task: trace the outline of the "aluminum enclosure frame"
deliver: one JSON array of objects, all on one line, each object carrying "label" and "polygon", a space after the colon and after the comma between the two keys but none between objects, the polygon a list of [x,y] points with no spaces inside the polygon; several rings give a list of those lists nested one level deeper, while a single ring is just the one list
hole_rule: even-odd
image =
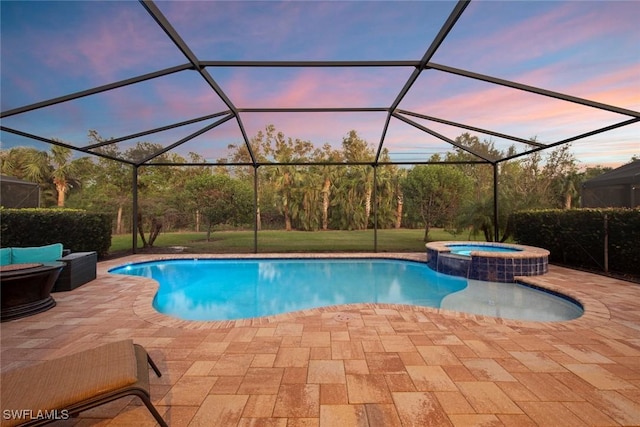
[{"label": "aluminum enclosure frame", "polygon": [[[106,141],[81,147],[73,146],[24,131],[0,125],[0,130],[33,140],[61,146],[90,155],[106,158],[127,164],[132,167],[133,181],[132,191],[133,203],[133,214],[132,249],[135,254],[137,244],[138,190],[137,186],[138,168],[144,166],[212,166],[216,163],[163,163],[154,161],[159,156],[230,120],[234,120],[237,124],[250,157],[250,163],[226,163],[222,166],[251,166],[254,170],[254,199],[257,195],[257,169],[262,166],[293,165],[367,165],[373,168],[374,184],[378,166],[389,164],[408,165],[442,163],[448,162],[385,162],[380,160],[391,119],[397,119],[452,146],[470,153],[479,160],[465,163],[475,163],[491,165],[493,169],[493,218],[495,234],[494,239],[498,241],[498,168],[501,163],[544,150],[637,123],[640,119],[640,112],[549,90],[431,62],[432,58],[464,12],[472,0],[459,0],[419,61],[382,60],[368,61],[215,61],[202,59],[197,56],[152,0],[138,0],[143,7],[186,59],[186,63],[105,85],[1,112],[0,119],[158,78],[188,70],[197,72],[210,88],[225,105],[227,109],[202,116]],[[474,126],[399,108],[400,104],[423,71],[431,69],[473,80],[535,94],[621,115],[628,118],[615,124],[593,130],[561,140],[545,144]],[[285,68],[396,67],[414,67],[413,71],[390,105],[371,108],[238,108],[207,70],[207,67],[281,67]],[[363,112],[376,112],[387,113],[382,133],[375,149],[376,155],[371,162],[355,163],[339,163],[323,162],[295,163],[260,162],[254,154],[242,120],[243,113],[253,112],[274,113]],[[94,151],[97,148],[216,118],[214,122],[167,146],[144,159],[135,161],[113,157]],[[530,148],[502,159],[493,159],[464,146],[424,125],[417,122],[413,118],[453,126],[494,136],[524,144]],[[374,205],[374,250],[377,250],[377,211]],[[257,240],[258,232],[256,223],[254,233],[254,251],[257,252]],[[257,198],[253,209],[257,212]]]}]

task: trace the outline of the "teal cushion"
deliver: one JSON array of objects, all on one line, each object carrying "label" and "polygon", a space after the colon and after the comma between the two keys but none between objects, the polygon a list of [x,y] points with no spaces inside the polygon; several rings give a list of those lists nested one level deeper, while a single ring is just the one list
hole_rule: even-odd
[{"label": "teal cushion", "polygon": [[56,261],[62,257],[63,245],[59,243],[38,247],[34,247],[20,248],[16,247],[12,248],[12,264],[31,263],[39,263]]},{"label": "teal cushion", "polygon": [[0,266],[3,266],[11,264],[12,258],[12,252],[11,248],[4,248],[0,249]]}]

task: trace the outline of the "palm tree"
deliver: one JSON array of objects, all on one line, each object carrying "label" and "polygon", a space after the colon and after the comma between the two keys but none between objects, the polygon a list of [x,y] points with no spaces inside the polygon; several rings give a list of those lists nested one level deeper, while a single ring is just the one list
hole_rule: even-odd
[{"label": "palm tree", "polygon": [[[357,228],[367,229],[371,209],[373,186],[373,167],[366,165],[364,166],[354,166],[349,168],[347,172],[354,184],[358,185],[358,193],[364,197],[364,216],[362,226]],[[342,144],[345,161],[349,162],[363,163],[372,162],[374,158],[374,150],[366,141],[360,138],[355,130],[351,130],[346,137],[343,138]]]},{"label": "palm tree", "polygon": [[405,176],[406,176],[407,170],[403,168],[396,168],[393,177],[393,185],[396,202],[395,223],[395,228],[400,229],[402,224],[404,201],[404,195],[402,189],[401,183]]},{"label": "palm tree", "polygon": [[366,229],[365,198],[362,197],[364,190],[361,171],[354,170],[363,167],[353,166],[345,166],[340,177],[336,182],[331,203],[332,208],[332,222],[336,223],[336,228],[343,230]]},{"label": "palm tree", "polygon": [[294,169],[289,166],[278,166],[273,169],[274,172],[272,180],[281,198],[281,210],[284,217],[286,231],[292,231],[291,212],[290,204],[292,200],[292,196],[291,192],[292,182],[291,170]]},{"label": "palm tree", "polygon": [[57,206],[64,207],[66,195],[69,190],[71,184],[77,184],[78,182],[75,178],[75,165],[70,160],[72,153],[70,148],[54,145],[51,148],[51,152],[50,159],[53,164],[53,169],[51,176],[57,192]]},{"label": "palm tree", "polygon": [[578,189],[581,183],[581,178],[580,174],[576,171],[570,171],[570,172],[558,178],[559,183],[559,187],[560,195],[559,195],[562,199],[563,209],[571,209],[573,200],[579,198],[579,193]]},{"label": "palm tree", "polygon": [[377,220],[377,228],[389,228],[397,225],[397,194],[396,187],[397,167],[390,165],[377,166],[376,173],[376,197],[375,204]]},{"label": "palm tree", "polygon": [[321,213],[323,178],[317,167],[308,167],[305,172],[301,172],[298,166],[296,175],[297,181],[293,183],[293,198],[294,202],[291,206],[292,219],[295,221],[296,227],[306,231],[314,231],[320,229],[322,221]]},{"label": "palm tree", "polygon": [[[377,222],[376,226],[380,228],[400,228],[402,216],[403,202],[403,197],[402,190],[400,186],[400,176],[403,170],[394,165],[382,165],[377,167],[376,172],[376,199],[375,204],[376,208]],[[380,161],[385,162],[390,162],[389,151],[385,148],[381,153]]]},{"label": "palm tree", "polygon": [[52,145],[50,153],[27,147],[14,147],[3,155],[2,169],[3,173],[33,182],[39,183],[43,188],[44,197],[52,196],[52,183],[56,192],[55,198],[57,206],[63,207],[65,203],[65,197],[70,187],[79,185],[79,181],[75,177],[76,166],[70,160],[72,152],[69,148],[56,145]]},{"label": "palm tree", "polygon": [[294,198],[293,189],[294,185],[300,181],[299,170],[294,166],[289,165],[289,163],[304,163],[309,161],[308,157],[314,148],[311,142],[297,139],[286,138],[282,132],[275,133],[275,127],[271,125],[266,128],[266,138],[264,150],[265,155],[269,157],[275,162],[281,164],[274,168],[272,178],[277,192],[281,198],[281,210],[284,216],[286,230],[291,232],[292,228],[291,217],[292,219],[292,204],[296,202]]},{"label": "palm tree", "polygon": [[[320,167],[320,173],[323,182],[321,191],[322,199],[322,230],[327,230],[329,222],[329,211],[331,196],[331,190],[339,173],[338,168],[335,166],[325,165]],[[340,152],[332,149],[332,148],[329,144],[325,144],[321,150],[316,150],[313,157],[315,161],[322,162],[339,162],[343,160]]]}]

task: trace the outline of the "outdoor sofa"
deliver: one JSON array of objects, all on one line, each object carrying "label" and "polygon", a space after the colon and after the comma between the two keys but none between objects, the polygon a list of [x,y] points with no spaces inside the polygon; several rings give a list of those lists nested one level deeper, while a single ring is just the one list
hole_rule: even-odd
[{"label": "outdoor sofa", "polygon": [[0,427],[25,426],[37,426],[75,416],[79,413],[126,396],[134,395],[140,398],[160,426],[169,426],[151,402],[148,370],[150,366],[159,378],[161,373],[144,348],[130,340],[114,342],[59,358],[50,360],[4,372],[0,377],[3,415],[0,421]]},{"label": "outdoor sofa", "polygon": [[68,253],[70,251],[63,251],[63,247],[60,243],[36,247],[9,247],[0,249],[0,322],[8,321],[28,316],[48,310],[56,305],[51,292],[71,290],[96,278],[97,260],[97,252],[90,252]]},{"label": "outdoor sofa", "polygon": [[56,262],[63,262],[65,265],[57,280],[52,290],[54,292],[72,290],[96,278],[97,264],[97,254],[95,251],[91,252],[78,252],[72,253],[68,250],[64,250],[63,245],[59,243],[35,247],[10,247],[0,249],[0,266],[4,266],[16,264],[38,264]]}]

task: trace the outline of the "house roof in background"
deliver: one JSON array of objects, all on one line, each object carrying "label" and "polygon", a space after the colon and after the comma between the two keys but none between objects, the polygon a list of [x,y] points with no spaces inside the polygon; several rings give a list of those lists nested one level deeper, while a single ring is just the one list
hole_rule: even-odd
[{"label": "house roof in background", "polygon": [[35,186],[39,186],[39,184],[30,181],[24,180],[9,176],[5,175],[0,175],[0,180],[1,182],[27,185]]},{"label": "house roof in background", "polygon": [[589,188],[613,185],[640,185],[640,160],[636,160],[610,171],[586,181],[582,184],[584,188]]}]

